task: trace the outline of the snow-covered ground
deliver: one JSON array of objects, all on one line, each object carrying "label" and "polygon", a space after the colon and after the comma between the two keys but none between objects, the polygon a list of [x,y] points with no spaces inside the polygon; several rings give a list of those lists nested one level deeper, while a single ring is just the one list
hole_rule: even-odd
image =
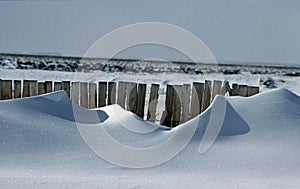
[{"label": "snow-covered ground", "polygon": [[[93,110],[86,110],[71,102],[64,92],[58,92],[42,96],[4,101],[0,101],[0,178],[1,188],[175,188],[298,188],[300,184],[300,139],[300,96],[300,80],[296,77],[271,74],[252,74],[248,72],[242,72],[238,74],[226,75],[218,73],[205,74],[159,73],[153,74],[145,73],[69,72],[35,70],[0,69],[0,79],[24,80],[81,81],[95,82],[100,81],[132,81],[150,84],[155,83],[165,84],[170,83],[188,83],[199,81],[219,79],[235,83],[260,86],[261,94],[249,98],[239,97],[226,97],[226,108],[224,121],[217,139],[210,149],[204,154],[199,153],[199,145],[204,137],[213,109],[223,109],[213,102],[209,109],[189,122],[171,130],[144,121],[115,105]],[[196,125],[196,131],[191,140],[182,152],[166,163],[150,168],[138,169],[124,168],[110,163],[97,156],[85,139],[82,135],[81,129],[93,129],[93,133],[97,134],[103,128],[117,141],[125,145],[137,148],[158,145],[169,139],[176,133],[179,138],[186,138],[186,129]],[[155,131],[145,134],[137,134],[124,129],[124,125],[148,128],[156,127]],[[275,88],[268,88],[261,83],[271,78],[275,83]],[[112,146],[102,146],[103,149],[109,149],[112,153],[116,151]],[[151,156],[144,156],[151,161],[157,154]],[[80,116],[74,116],[74,107]],[[122,154],[121,158],[127,158],[126,154]],[[162,109],[163,104],[157,106]]]},{"label": "snow-covered ground", "polygon": [[[146,73],[125,73],[121,72],[109,73],[100,71],[96,72],[91,72],[87,73],[83,72],[65,72],[57,71],[35,70],[4,69],[0,69],[0,79],[21,80],[25,79],[43,81],[49,80],[52,81],[87,81],[91,82],[104,81],[129,81],[145,83],[149,84],[152,83],[166,84],[169,83],[191,83],[195,81],[202,82],[206,79],[213,80],[226,80],[230,82],[230,84],[235,83],[257,86],[261,86],[260,87],[261,92],[268,91],[275,88],[284,88],[289,90],[299,95],[300,95],[300,81],[299,77],[289,76],[285,76],[273,74],[252,74],[248,72],[243,72],[239,74],[225,74],[219,73],[201,74],[197,75],[195,74],[173,73],[158,73],[154,74]],[[268,88],[261,83],[260,80],[265,81],[271,78],[275,83],[274,88]]]},{"label": "snow-covered ground", "polygon": [[[145,135],[126,131],[122,126],[129,120],[132,125],[151,127],[154,126],[135,117],[129,112],[123,110],[117,105],[110,106],[97,110],[89,110],[83,109],[72,103],[63,91],[41,96],[0,102],[0,178],[1,188],[252,188],[298,188],[300,184],[300,153],[299,148],[300,124],[300,97],[284,89],[277,89],[248,98],[242,97],[226,97],[226,113],[219,136],[210,149],[205,154],[199,154],[198,149],[213,110],[221,108],[214,102],[207,111],[174,130],[167,130],[159,126],[154,132]],[[196,132],[191,141],[184,150],[168,162],[152,168],[138,169],[123,168],[109,163],[97,156],[86,144],[81,136],[76,123],[81,123],[83,128],[92,129],[96,133],[103,128],[116,140],[129,146],[138,147],[155,145],[171,137],[174,132],[184,138],[186,133],[184,131],[197,122]],[[88,118],[96,113],[99,117],[100,123]],[[81,117],[74,118],[73,112],[74,108],[80,112]],[[112,111],[115,107],[122,114],[122,118],[116,119],[121,116]],[[109,145],[102,148],[111,148]]]}]

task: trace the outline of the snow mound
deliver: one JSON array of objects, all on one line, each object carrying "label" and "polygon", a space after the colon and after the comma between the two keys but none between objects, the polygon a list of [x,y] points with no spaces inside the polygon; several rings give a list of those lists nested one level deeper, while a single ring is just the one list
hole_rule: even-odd
[{"label": "snow mound", "polygon": [[[156,188],[177,187],[180,181],[182,187],[222,188],[235,187],[251,188],[255,186],[259,188],[294,188],[299,185],[300,170],[299,161],[300,153],[298,149],[300,144],[300,97],[285,89],[276,89],[250,97],[227,97],[217,96],[207,110],[193,119],[172,129],[145,121],[134,114],[123,109],[116,104],[98,109],[90,110],[80,107],[69,99],[64,91],[60,91],[45,95],[14,100],[0,101],[0,181],[8,188],[16,187],[16,184],[21,184],[28,188],[38,187],[42,182],[44,188],[51,188],[58,181],[64,186],[77,186],[84,188],[110,187],[112,183],[118,182],[117,189],[121,185],[127,188],[142,186],[146,183],[149,188]],[[158,145],[171,138],[175,135],[179,136],[178,140],[183,141],[187,134],[186,130],[195,126],[195,133],[187,144],[186,148],[174,158],[162,165],[149,169],[140,170],[124,169],[106,162],[92,152],[81,135],[78,124],[87,129],[94,129],[96,135],[103,127],[111,137],[120,143],[135,148],[143,148]],[[222,123],[218,137],[209,150],[202,155],[197,152],[210,123],[211,118],[215,119],[217,110],[224,108],[224,114],[219,117]],[[139,177],[147,171],[147,180]],[[220,102],[224,102],[227,106],[221,106]],[[123,178],[116,181],[119,176]],[[104,139],[99,137],[99,141]],[[185,178],[184,183],[181,178]],[[33,178],[28,180],[24,178]]]}]

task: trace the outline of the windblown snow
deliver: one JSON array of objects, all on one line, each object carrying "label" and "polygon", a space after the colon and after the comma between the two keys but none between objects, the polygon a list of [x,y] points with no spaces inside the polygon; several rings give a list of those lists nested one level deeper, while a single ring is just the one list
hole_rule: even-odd
[{"label": "windblown snow", "polygon": [[[61,91],[41,96],[5,101],[0,101],[0,178],[1,188],[298,188],[300,184],[300,97],[285,89],[277,89],[250,97],[217,97],[208,110],[190,121],[172,129],[150,123],[141,119],[117,105],[91,110],[81,108],[70,100],[65,93]],[[80,134],[78,123],[87,130],[91,126],[96,132],[100,128],[104,128],[114,139],[123,144],[134,147],[147,147],[159,144],[165,141],[176,132],[184,137],[184,130],[192,125],[197,124],[196,131],[193,137],[184,150],[168,162],[151,168],[137,169],[123,168],[109,163],[98,156],[89,148]],[[223,124],[217,139],[208,151],[203,154],[199,154],[199,145],[207,127],[212,111],[219,108],[216,102],[218,98],[226,99],[226,110]],[[137,127],[146,127],[154,131],[146,134],[130,132],[122,126],[128,124]]]}]

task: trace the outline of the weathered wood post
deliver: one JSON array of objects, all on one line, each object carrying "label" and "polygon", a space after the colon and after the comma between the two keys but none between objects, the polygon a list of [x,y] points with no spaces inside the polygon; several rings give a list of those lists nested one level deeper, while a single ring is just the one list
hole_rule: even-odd
[{"label": "weathered wood post", "polygon": [[96,108],[97,106],[97,84],[95,83],[89,83],[89,96],[88,101],[89,99],[88,107],[91,108]]},{"label": "weathered wood post", "polygon": [[156,109],[158,101],[159,93],[158,95],[159,88],[159,84],[151,84],[150,94],[149,99],[148,105],[147,120],[151,122],[155,122],[156,118]]},{"label": "weathered wood post", "polygon": [[30,97],[30,81],[28,80],[23,80],[23,93],[22,97]]},{"label": "weathered wood post", "polygon": [[64,90],[67,94],[68,97],[70,97],[70,81],[62,81],[62,90]]},{"label": "weathered wood post", "polygon": [[190,91],[191,89],[190,84],[183,84],[182,89],[182,97],[181,95],[182,103],[182,114],[180,123],[184,123],[184,122],[188,121],[190,116],[189,117],[190,97]]},{"label": "weathered wood post", "polygon": [[232,86],[232,90],[230,96],[235,96],[239,95],[239,85],[237,83],[233,83]]},{"label": "weathered wood post", "polygon": [[38,82],[38,94],[41,95],[46,93],[46,89],[45,82]]},{"label": "weathered wood post", "polygon": [[124,109],[125,109],[125,105],[126,93],[126,83],[121,81],[118,84],[118,94],[117,103]]},{"label": "weathered wood post", "polygon": [[137,105],[137,109],[136,113],[139,117],[144,118],[145,104],[146,93],[146,89],[147,85],[145,84],[138,84],[138,96]]},{"label": "weathered wood post", "polygon": [[21,98],[21,80],[14,80],[14,98],[16,99],[17,98]]},{"label": "weathered wood post", "polygon": [[52,82],[53,81],[45,81],[46,91],[46,93],[51,93],[53,91]]},{"label": "weathered wood post", "polygon": [[107,93],[107,82],[99,82],[98,85],[98,107],[102,107],[106,106],[106,97],[108,96]]},{"label": "weathered wood post", "polygon": [[252,96],[259,93],[259,87],[252,86],[248,86],[248,88],[247,93],[248,91],[247,96]]},{"label": "weathered wood post", "polygon": [[202,112],[202,102],[204,90],[204,85],[205,84],[201,83],[194,82],[192,88],[191,104],[190,113],[190,119],[194,118],[196,116]]},{"label": "weathered wood post", "polygon": [[72,101],[73,101],[79,105],[79,87],[80,83],[78,82],[72,82],[71,93],[71,97]]},{"label": "weathered wood post", "polygon": [[247,97],[248,91],[248,89],[247,85],[239,85],[239,96]]},{"label": "weathered wood post", "polygon": [[1,83],[1,99],[4,100],[12,99],[12,81],[10,80],[2,80]]},{"label": "weathered wood post", "polygon": [[173,127],[177,127],[175,126],[179,125],[181,118],[181,109],[182,105],[181,104],[182,90],[182,86],[180,85],[174,85],[173,102],[173,111],[172,122],[171,126]]},{"label": "weathered wood post", "polygon": [[161,118],[161,125],[165,125],[166,126],[171,127],[173,111],[173,103],[174,89],[172,85],[167,85],[166,94],[165,106],[165,110]]},{"label": "weathered wood post", "polygon": [[87,108],[88,108],[88,83],[84,82],[80,82],[80,106]]},{"label": "weathered wood post", "polygon": [[62,83],[60,82],[54,82],[54,91],[57,91],[62,90]]},{"label": "weathered wood post", "polygon": [[30,96],[36,96],[38,92],[37,91],[37,80],[31,80],[30,83]]},{"label": "weathered wood post", "polygon": [[225,81],[225,82],[221,89],[221,95],[223,95],[223,96],[228,92],[230,95],[232,93],[232,89],[231,89],[228,81]]},{"label": "weathered wood post", "polygon": [[214,99],[216,95],[221,94],[221,90],[222,82],[223,81],[215,80],[213,82],[213,88],[212,97],[212,101]]},{"label": "weathered wood post", "polygon": [[108,82],[108,87],[107,94],[108,92],[107,97],[107,105],[111,105],[116,103],[116,90],[117,86],[115,82]]},{"label": "weathered wood post", "polygon": [[130,112],[136,113],[137,107],[137,84],[135,83],[130,82],[126,82],[126,92],[127,106],[127,110],[132,111]]},{"label": "weathered wood post", "polygon": [[205,80],[205,82],[204,95],[202,105],[203,105],[202,107],[202,111],[206,110],[209,106],[211,102],[211,94],[212,82],[208,80]]},{"label": "weathered wood post", "polygon": [[0,78],[0,101],[2,98],[2,80]]}]

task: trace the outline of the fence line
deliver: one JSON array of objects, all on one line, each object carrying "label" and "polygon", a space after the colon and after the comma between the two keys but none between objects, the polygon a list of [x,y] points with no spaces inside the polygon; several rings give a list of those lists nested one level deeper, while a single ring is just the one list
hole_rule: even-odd
[{"label": "fence line", "polygon": [[[191,119],[207,109],[216,95],[224,95],[227,93],[231,96],[242,96],[247,97],[259,93],[259,87],[255,86],[240,85],[235,83],[230,87],[229,82],[223,83],[217,80],[211,81],[206,79],[204,83],[194,82],[191,84],[161,86],[154,83],[148,86],[146,84],[121,81],[117,82],[111,82],[99,81],[98,83],[76,82],[65,81],[59,82],[48,81],[42,82],[34,80],[0,80],[0,99],[3,100],[41,95],[55,91],[64,90],[73,101],[83,107],[88,108],[98,108],[117,103],[123,108],[136,114],[142,118],[152,122],[159,122],[163,125],[167,126],[174,127]],[[164,108],[162,112],[157,108],[159,101],[163,103]],[[165,98],[163,101],[159,94],[160,89],[165,92]],[[149,94],[146,100],[147,86]],[[158,113],[162,113],[161,117]]]}]

